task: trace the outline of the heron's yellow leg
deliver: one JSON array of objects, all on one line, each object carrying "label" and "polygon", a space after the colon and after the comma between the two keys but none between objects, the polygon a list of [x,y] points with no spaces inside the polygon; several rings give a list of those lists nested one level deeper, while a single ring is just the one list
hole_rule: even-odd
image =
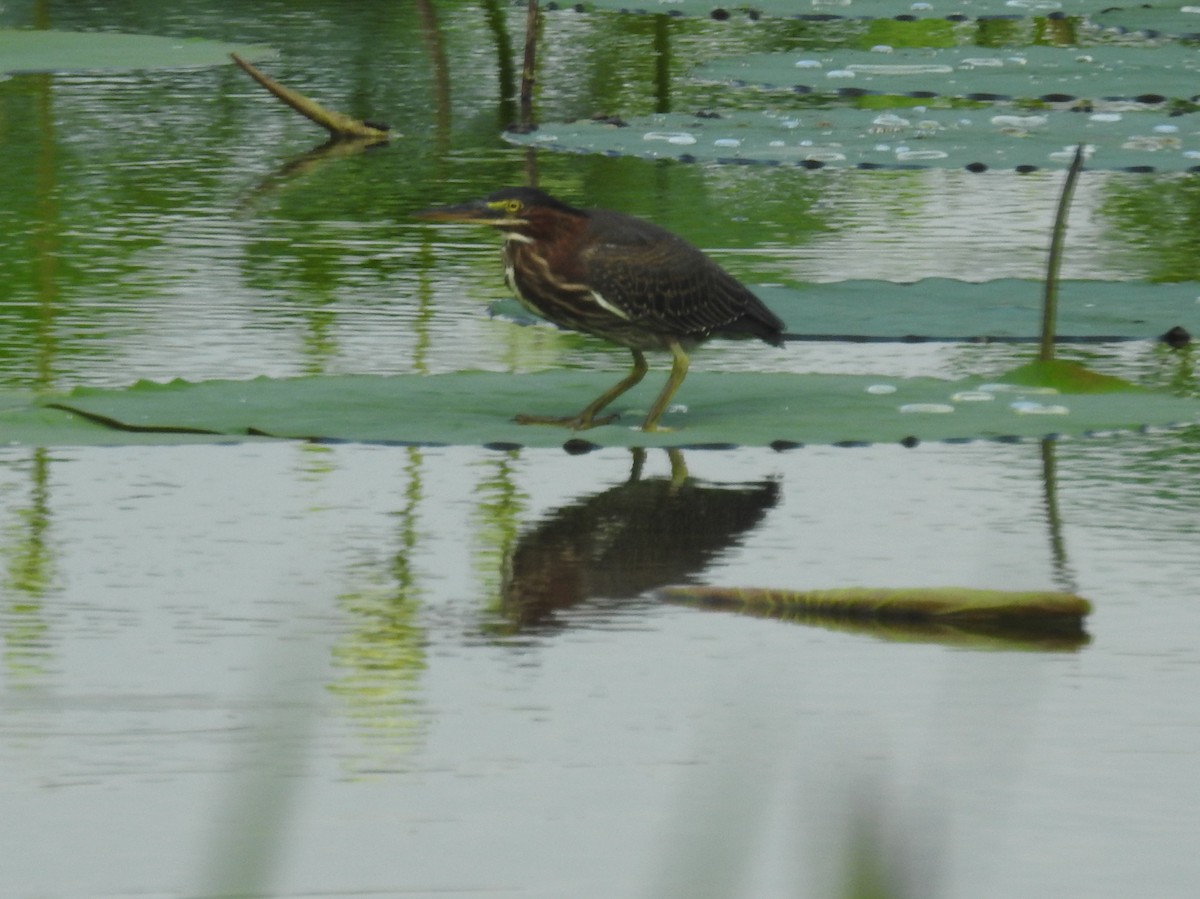
[{"label": "heron's yellow leg", "polygon": [[568,427],[574,430],[584,430],[609,423],[618,417],[614,414],[599,419],[595,416],[617,398],[638,384],[649,370],[644,354],[637,349],[633,349],[634,364],[632,369],[628,375],[574,416],[558,417],[519,414],[515,417],[515,421],[522,424],[550,424]]},{"label": "heron's yellow leg", "polygon": [[644,421],[642,430],[648,432],[660,430],[658,423],[674,394],[682,383],[687,374],[689,366],[689,358],[679,342],[673,338],[669,344],[673,359],[672,368],[667,382]]}]

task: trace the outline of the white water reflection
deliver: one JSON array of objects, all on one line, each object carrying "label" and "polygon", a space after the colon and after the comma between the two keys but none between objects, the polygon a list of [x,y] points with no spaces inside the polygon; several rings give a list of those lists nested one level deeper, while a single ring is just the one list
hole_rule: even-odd
[{"label": "white water reflection", "polygon": [[[804,246],[780,251],[780,260],[796,278],[805,281],[839,281],[851,276],[906,283],[932,276],[974,281],[1011,277],[1037,280],[1045,274],[1049,222],[1053,221],[1062,173],[1036,173],[1018,177],[933,170],[889,175],[885,192],[864,182],[862,190],[829,192],[827,202],[845,216],[847,225]],[[1062,278],[1120,280],[1132,277],[1127,256],[1098,255],[1096,248],[1106,243],[1106,223],[1096,212],[1106,193],[1108,176],[1084,176],[1078,184],[1070,221],[1070,236],[1061,271]]]}]

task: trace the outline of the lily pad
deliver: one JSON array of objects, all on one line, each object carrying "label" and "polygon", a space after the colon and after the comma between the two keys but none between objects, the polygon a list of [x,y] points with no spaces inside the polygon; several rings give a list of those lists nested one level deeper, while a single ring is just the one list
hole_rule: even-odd
[{"label": "lily pad", "polygon": [[[0,409],[0,432],[7,443],[58,443],[47,429],[47,414],[61,418],[64,443],[113,443],[127,435],[141,443],[153,435],[164,441],[226,440],[262,437],[417,444],[564,446],[582,450],[594,446],[793,446],[805,444],[861,445],[865,443],[1090,436],[1156,426],[1200,423],[1200,402],[1134,388],[1115,393],[1068,394],[1048,385],[925,378],[895,379],[867,376],[692,372],[677,395],[678,403],[662,420],[673,431],[645,434],[636,427],[661,387],[663,372],[656,372],[613,405],[621,421],[576,434],[556,427],[518,425],[511,420],[515,413],[573,414],[617,379],[617,373],[557,370],[525,375],[485,372],[385,377],[356,376],[157,383],[141,382],[123,390],[84,389]],[[81,437],[81,419],[91,423],[90,438]]]},{"label": "lily pad", "polygon": [[[798,340],[1024,342],[1039,339],[1042,293],[1041,282],[1005,278],[978,283],[931,277],[907,284],[865,279],[795,287],[753,286],[754,291],[785,323],[785,339]],[[1111,342],[1133,339],[1156,339],[1176,326],[1200,334],[1200,284],[1189,282],[1175,283],[1067,281],[1060,283],[1057,334],[1062,342]],[[504,300],[493,305],[492,314],[525,324],[541,321],[514,300]]]},{"label": "lily pad", "polygon": [[[1063,15],[1083,15],[1096,6],[1083,0],[925,0],[808,0],[802,3],[791,0],[742,0],[732,3],[723,3],[718,0],[587,0],[582,4],[585,9],[606,10],[619,12],[684,16],[705,16],[720,20],[746,16],[755,17],[762,16],[796,18],[890,18],[941,17],[950,19]],[[574,3],[559,3],[559,8],[574,8]]]},{"label": "lily pad", "polygon": [[937,96],[984,100],[1040,99],[1049,102],[1066,102],[1078,99],[1129,99],[1147,103],[1196,98],[1200,57],[1186,44],[1165,44],[1152,48],[1109,44],[1085,48],[1041,46],[1006,49],[971,46],[924,48],[774,52],[714,59],[692,71],[694,79],[818,94],[879,94],[909,96]]},{"label": "lily pad", "polygon": [[178,38],[109,32],[79,32],[0,29],[0,72],[27,73],[196,68],[228,64],[230,52],[251,60],[269,59],[276,55],[273,49],[260,45],[240,45],[194,38]]},{"label": "lily pad", "polygon": [[544,124],[535,133],[503,135],[511,143],[559,151],[730,164],[794,165],[809,168],[956,168],[979,172],[997,169],[1027,171],[1068,166],[1079,143],[1087,145],[1088,167],[1140,171],[1200,171],[1200,115],[1172,116],[1160,111],[1101,111],[1086,113],[1057,110],[1024,113],[995,109],[932,109],[920,107],[887,111],[847,108],[762,113],[733,111],[716,118],[678,113],[647,115],[623,121],[625,128],[594,120]]},{"label": "lily pad", "polygon": [[1164,35],[1180,38],[1194,39],[1200,36],[1200,5],[1192,3],[1164,5],[1141,4],[1122,7],[1110,7],[1094,13],[1090,17],[1095,24],[1108,28],[1114,28],[1127,32],[1139,32],[1150,35]]}]

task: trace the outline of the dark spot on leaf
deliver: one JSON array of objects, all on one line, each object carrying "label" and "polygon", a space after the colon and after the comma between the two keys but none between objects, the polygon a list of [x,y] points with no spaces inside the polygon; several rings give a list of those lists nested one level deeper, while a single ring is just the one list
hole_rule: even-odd
[{"label": "dark spot on leaf", "polygon": [[726,10],[722,8],[717,8],[712,10],[710,14],[712,19],[716,21],[727,21],[730,17],[730,13]]},{"label": "dark spot on leaf", "polygon": [[598,448],[596,444],[580,438],[572,438],[563,443],[563,448],[569,455],[584,455]]},{"label": "dark spot on leaf", "polygon": [[900,445],[907,448],[913,448],[919,445],[920,441],[916,436],[909,436],[904,438],[900,441]]},{"label": "dark spot on leaf", "polygon": [[988,167],[985,163],[979,162],[973,162],[966,164],[965,169],[970,172],[977,173],[987,172]]},{"label": "dark spot on leaf", "polygon": [[1191,336],[1189,332],[1181,326],[1174,326],[1162,335],[1160,339],[1169,346],[1175,349],[1180,349],[1190,344],[1191,340]]}]

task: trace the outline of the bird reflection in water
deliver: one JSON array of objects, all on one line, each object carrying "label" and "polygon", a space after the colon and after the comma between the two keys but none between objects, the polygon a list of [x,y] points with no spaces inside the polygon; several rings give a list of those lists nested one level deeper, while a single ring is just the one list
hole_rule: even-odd
[{"label": "bird reflection in water", "polygon": [[567,625],[559,613],[586,601],[594,614],[592,619],[610,617],[629,606],[629,601],[663,585],[693,582],[716,557],[737,545],[778,502],[779,486],[775,480],[724,484],[702,482],[689,477],[680,450],[668,450],[672,472],[670,477],[641,477],[647,451],[634,448],[631,475],[627,481],[597,494],[583,497],[552,512],[519,537],[505,565],[501,605],[505,630],[520,631],[558,629]]}]

